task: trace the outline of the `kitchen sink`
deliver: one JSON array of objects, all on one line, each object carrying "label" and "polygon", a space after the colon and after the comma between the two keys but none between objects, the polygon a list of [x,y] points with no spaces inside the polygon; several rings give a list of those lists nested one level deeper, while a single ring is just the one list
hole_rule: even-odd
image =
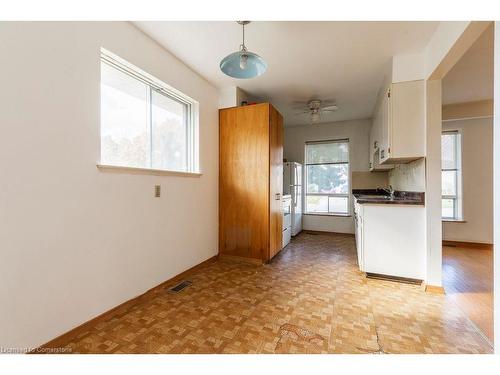
[{"label": "kitchen sink", "polygon": [[380,195],[359,195],[359,199],[376,199],[391,200],[391,198],[390,196]]}]

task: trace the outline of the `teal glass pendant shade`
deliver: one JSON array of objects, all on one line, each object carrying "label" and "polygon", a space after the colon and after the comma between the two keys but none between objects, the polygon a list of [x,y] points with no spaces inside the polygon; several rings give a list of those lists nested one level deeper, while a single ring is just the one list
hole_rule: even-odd
[{"label": "teal glass pendant shade", "polygon": [[225,57],[220,64],[220,68],[225,74],[234,78],[245,79],[253,78],[262,75],[266,71],[267,65],[263,59],[258,55],[252,52],[241,50],[242,51],[235,52]]},{"label": "teal glass pendant shade", "polygon": [[247,79],[256,77],[261,75],[267,70],[267,64],[260,56],[252,52],[248,51],[245,45],[245,26],[251,22],[249,21],[237,21],[238,24],[242,26],[242,43],[239,51],[232,53],[224,58],[220,63],[220,68],[222,72],[231,77],[241,79]]}]

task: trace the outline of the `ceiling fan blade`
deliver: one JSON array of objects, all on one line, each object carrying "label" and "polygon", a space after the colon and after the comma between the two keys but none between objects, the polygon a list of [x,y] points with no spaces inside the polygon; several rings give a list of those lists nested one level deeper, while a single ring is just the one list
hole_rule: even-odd
[{"label": "ceiling fan blade", "polygon": [[303,101],[295,100],[291,102],[291,105],[294,106],[298,106],[307,107],[308,101]]},{"label": "ceiling fan blade", "polygon": [[302,111],[304,112],[297,112],[293,114],[295,115],[301,115],[308,114],[311,112],[307,111]]},{"label": "ceiling fan blade", "polygon": [[336,111],[338,110],[338,106],[334,105],[330,105],[332,106],[327,106],[322,108],[323,111]]}]

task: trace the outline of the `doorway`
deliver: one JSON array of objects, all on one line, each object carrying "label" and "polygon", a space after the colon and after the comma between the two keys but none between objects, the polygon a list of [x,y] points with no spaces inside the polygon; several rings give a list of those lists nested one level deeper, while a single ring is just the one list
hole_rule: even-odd
[{"label": "doorway", "polygon": [[453,300],[488,339],[493,344],[493,114],[494,26],[492,23],[465,53],[442,80],[442,127],[441,150],[443,263],[443,284],[447,297]]}]

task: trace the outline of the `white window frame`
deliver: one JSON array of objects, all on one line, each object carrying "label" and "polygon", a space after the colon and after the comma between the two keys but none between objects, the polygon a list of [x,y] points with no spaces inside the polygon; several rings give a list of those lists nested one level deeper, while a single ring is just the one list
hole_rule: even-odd
[{"label": "white window frame", "polygon": [[446,168],[441,167],[441,172],[448,171],[456,171],[455,177],[456,195],[442,195],[442,199],[452,199],[454,203],[453,205],[454,211],[454,217],[442,217],[442,221],[463,221],[463,198],[462,185],[463,187],[462,178],[462,134],[460,130],[450,130],[452,129],[442,131],[442,135],[451,134],[458,136],[455,141],[456,168]]},{"label": "white window frame", "polygon": [[[106,165],[102,163],[102,157],[100,153],[99,158],[101,162],[98,166],[105,168],[136,169],[134,170],[165,172],[179,174],[200,174],[199,161],[199,138],[198,134],[199,126],[199,103],[185,94],[130,63],[120,57],[105,49],[101,48],[100,64],[106,64],[116,69],[145,84],[149,87],[148,96],[148,101],[150,108],[150,112],[147,120],[150,128],[151,137],[153,137],[151,112],[152,108],[152,91],[165,96],[186,106],[186,133],[187,144],[186,151],[186,171],[180,171],[161,169],[155,169],[151,166],[147,168],[143,168],[115,165]],[[153,147],[150,147],[150,160],[152,164]],[[99,151],[101,153],[102,147],[101,143]]]},{"label": "white window frame", "polygon": [[[347,137],[342,139],[314,141],[306,141],[304,148],[304,198],[303,204],[304,214],[308,215],[331,216],[341,216],[346,217],[351,216],[351,193],[350,195],[351,187],[351,165],[350,167],[351,159],[350,141]],[[348,174],[347,185],[347,193],[343,194],[319,193],[307,193],[308,186],[307,175],[308,165],[345,165],[346,163],[348,168],[347,176]],[[318,144],[328,144],[330,143],[347,143],[348,153],[348,162],[319,163],[307,163],[307,145]],[[309,212],[307,210],[307,196],[316,196],[339,197],[347,198],[347,212]],[[329,211],[329,198],[328,200],[328,211]]]}]

